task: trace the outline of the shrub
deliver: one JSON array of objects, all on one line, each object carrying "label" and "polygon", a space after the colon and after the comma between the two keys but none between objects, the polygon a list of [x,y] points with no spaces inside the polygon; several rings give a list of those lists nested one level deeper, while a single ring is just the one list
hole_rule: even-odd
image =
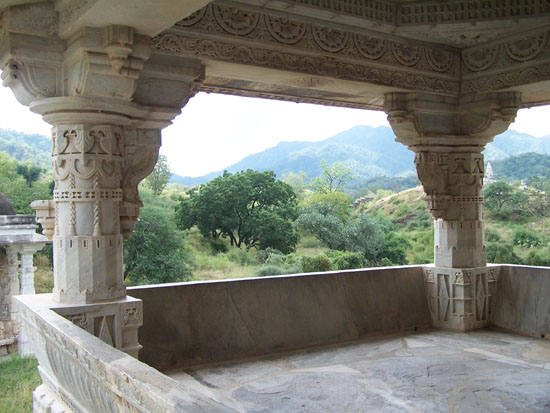
[{"label": "shrub", "polygon": [[332,268],[340,270],[355,269],[364,267],[365,265],[362,253],[353,252],[339,251],[331,251],[332,264]]},{"label": "shrub", "polygon": [[262,267],[255,272],[255,276],[259,277],[270,276],[280,275],[287,274],[287,270],[285,268],[271,265],[267,265]]},{"label": "shrub", "polygon": [[256,257],[259,262],[263,264],[268,262],[272,256],[278,256],[283,257],[283,262],[284,260],[284,254],[280,251],[276,249],[269,247],[265,249],[258,250]]},{"label": "shrub", "polygon": [[524,229],[519,229],[514,231],[513,236],[513,244],[529,248],[534,247],[540,246],[542,242],[541,238],[536,234],[532,232],[528,231]]},{"label": "shrub", "polygon": [[487,243],[486,248],[487,262],[496,263],[522,264],[522,260],[513,250],[513,246],[509,244],[495,243]]},{"label": "shrub", "polygon": [[311,272],[323,272],[332,270],[332,265],[330,260],[326,254],[322,253],[312,257],[308,257],[304,256],[302,259],[302,268],[305,273]]},{"label": "shrub", "polygon": [[497,232],[493,230],[487,229],[485,234],[485,238],[487,242],[497,242],[501,240],[500,234]]},{"label": "shrub", "polygon": [[257,265],[257,259],[252,252],[245,250],[232,248],[226,255],[229,260],[238,264],[242,266],[248,266]]},{"label": "shrub", "polygon": [[228,247],[224,241],[222,240],[209,240],[209,246],[213,254],[224,253],[228,252]]},{"label": "shrub", "polygon": [[528,256],[526,260],[526,264],[528,265],[535,266],[539,266],[550,267],[550,256],[549,258],[543,257],[534,251],[530,251]]}]

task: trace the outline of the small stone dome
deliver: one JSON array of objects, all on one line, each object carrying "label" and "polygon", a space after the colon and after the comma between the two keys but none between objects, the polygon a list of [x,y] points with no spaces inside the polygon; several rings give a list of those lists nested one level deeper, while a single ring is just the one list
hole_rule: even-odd
[{"label": "small stone dome", "polygon": [[16,212],[14,208],[9,200],[5,195],[0,192],[0,215],[16,215]]}]

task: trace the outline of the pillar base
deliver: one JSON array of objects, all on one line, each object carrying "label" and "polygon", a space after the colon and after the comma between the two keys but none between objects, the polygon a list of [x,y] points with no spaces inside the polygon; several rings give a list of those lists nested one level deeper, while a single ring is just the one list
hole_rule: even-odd
[{"label": "pillar base", "polygon": [[457,268],[437,267],[432,265],[423,267],[424,281],[432,323],[434,327],[464,332],[488,327],[493,301],[493,294],[495,290],[498,276],[498,266],[487,266],[472,268]]},{"label": "pillar base", "polygon": [[142,300],[127,296],[121,300],[92,304],[76,305],[56,305],[51,307],[52,310],[100,339],[106,343],[136,358],[142,346],[138,342],[138,329],[143,323],[143,319]]}]

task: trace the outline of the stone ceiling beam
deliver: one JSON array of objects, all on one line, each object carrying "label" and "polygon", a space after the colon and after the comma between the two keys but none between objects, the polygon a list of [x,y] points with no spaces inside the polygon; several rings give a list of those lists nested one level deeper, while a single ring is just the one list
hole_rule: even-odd
[{"label": "stone ceiling beam", "polygon": [[211,0],[188,0],[182,1],[164,0],[146,1],[124,0],[55,0],[55,6],[59,14],[59,33],[61,37],[66,38],[71,36],[76,32],[86,26],[93,27],[112,25],[132,26],[138,33],[151,37],[172,26],[179,20],[189,15],[207,4]]}]

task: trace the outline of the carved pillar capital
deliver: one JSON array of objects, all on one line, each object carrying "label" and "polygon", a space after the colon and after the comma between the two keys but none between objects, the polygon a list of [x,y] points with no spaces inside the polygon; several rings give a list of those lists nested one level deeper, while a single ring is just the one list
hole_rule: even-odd
[{"label": "carved pillar capital", "polygon": [[415,154],[415,165],[425,193],[424,199],[435,221],[435,264],[440,267],[459,268],[483,267],[486,263],[484,241],[482,185],[484,174],[484,164],[482,152],[486,144],[492,141],[495,135],[504,132],[514,119],[521,102],[520,93],[507,92],[463,97],[459,99],[413,93],[394,93],[386,95],[385,106],[389,121],[398,141],[408,146]]},{"label": "carved pillar capital", "polygon": [[385,96],[384,108],[388,116],[388,120],[396,136],[396,140],[406,145],[415,152],[430,150],[444,151],[450,148],[467,152],[482,150],[486,144],[492,141],[495,136],[505,131],[514,119],[521,104],[521,95],[516,92],[501,92],[456,98],[416,93],[390,93]]},{"label": "carved pillar capital", "polygon": [[[12,88],[18,99],[52,125],[52,154],[56,186],[53,203],[38,205],[43,221],[53,224],[54,252],[54,297],[63,303],[92,303],[123,298],[125,294],[122,260],[122,240],[131,236],[141,205],[137,185],[154,169],[161,140],[161,130],[168,125],[195,92],[204,78],[204,67],[197,61],[158,56],[150,59],[149,37],[139,34],[134,28],[121,25],[111,25],[103,27],[81,27],[65,39],[60,38],[56,30],[40,30],[35,33],[21,33],[17,25],[8,24],[4,36],[0,41],[0,63],[4,85]],[[51,7],[32,7],[18,11],[27,20],[41,11],[56,15]],[[10,23],[23,17],[9,9]]]}]

